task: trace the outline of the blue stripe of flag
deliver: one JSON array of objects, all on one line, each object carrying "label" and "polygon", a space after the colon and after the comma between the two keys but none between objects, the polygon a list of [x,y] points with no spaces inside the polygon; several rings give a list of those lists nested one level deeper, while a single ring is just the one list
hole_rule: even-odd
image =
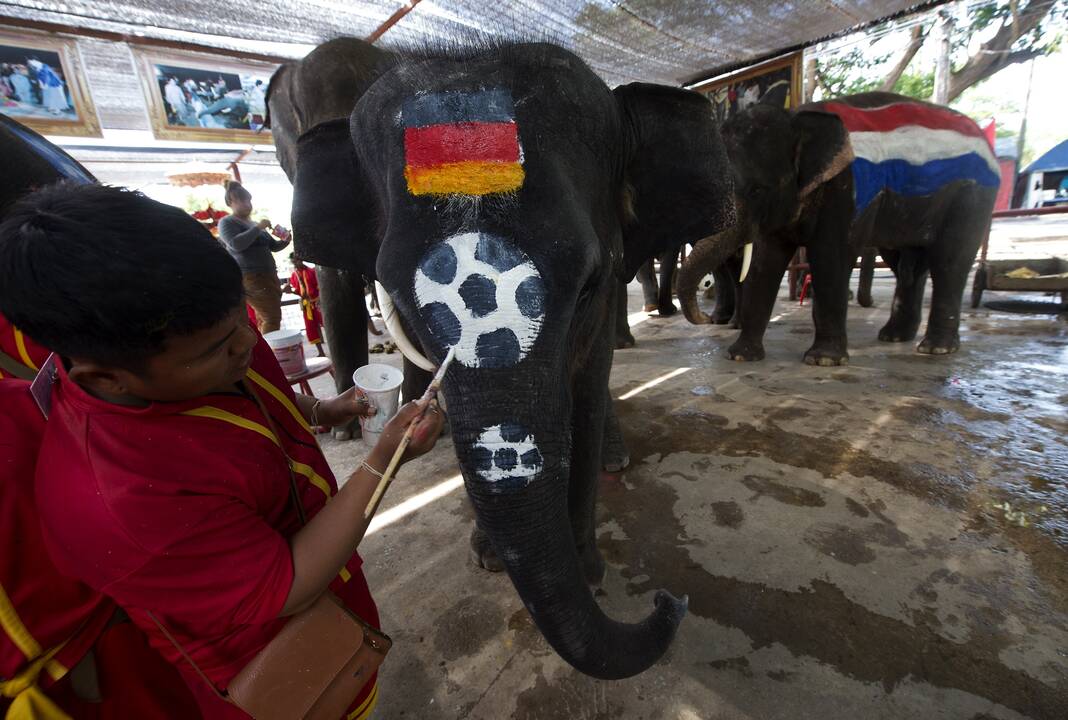
[{"label": "blue stripe of flag", "polygon": [[443,124],[451,124],[465,122],[510,122],[514,120],[514,106],[510,92],[502,89],[467,92],[454,91],[428,94],[409,99],[403,104],[402,115],[405,127],[414,128]]},{"label": "blue stripe of flag", "polygon": [[958,180],[973,180],[981,185],[996,188],[1000,185],[1000,177],[992,171],[987,161],[975,152],[956,157],[931,161],[920,165],[914,165],[902,160],[892,160],[876,163],[857,157],[852,164],[857,214],[861,213],[882,189],[886,189],[903,196],[919,197],[932,195],[945,185]]}]

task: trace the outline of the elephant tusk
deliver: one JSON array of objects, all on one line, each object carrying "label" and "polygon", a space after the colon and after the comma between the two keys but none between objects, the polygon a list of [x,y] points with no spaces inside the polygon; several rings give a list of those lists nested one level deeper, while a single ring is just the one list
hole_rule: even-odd
[{"label": "elephant tusk", "polygon": [[751,242],[745,244],[743,252],[743,257],[741,270],[740,274],[739,283],[744,282],[748,273],[752,259],[753,243]]},{"label": "elephant tusk", "polygon": [[375,285],[384,323],[392,336],[402,354],[413,363],[425,371],[432,372],[436,371],[436,366],[430,361],[418,350],[405,333],[392,300],[389,294],[381,283],[376,280]]}]

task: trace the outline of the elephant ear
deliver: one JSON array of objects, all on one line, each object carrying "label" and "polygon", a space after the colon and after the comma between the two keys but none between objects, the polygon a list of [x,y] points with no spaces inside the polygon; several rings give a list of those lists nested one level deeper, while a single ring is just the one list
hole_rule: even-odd
[{"label": "elephant ear", "polygon": [[707,98],[695,92],[660,85],[633,83],[614,89],[622,120],[624,138],[623,261],[620,271],[624,280],[631,280],[642,263],[684,243],[691,243],[729,227],[735,220],[731,175],[725,150]]},{"label": "elephant ear", "polygon": [[798,111],[790,121],[797,140],[795,155],[795,161],[800,199],[802,200],[818,187],[849,167],[854,158],[848,132],[839,117],[831,113],[816,111]]},{"label": "elephant ear", "polygon": [[342,118],[317,125],[300,136],[297,142],[292,217],[295,250],[302,259],[333,268],[355,271],[373,280],[378,247],[376,217],[370,186],[360,170],[350,134],[348,118]]}]

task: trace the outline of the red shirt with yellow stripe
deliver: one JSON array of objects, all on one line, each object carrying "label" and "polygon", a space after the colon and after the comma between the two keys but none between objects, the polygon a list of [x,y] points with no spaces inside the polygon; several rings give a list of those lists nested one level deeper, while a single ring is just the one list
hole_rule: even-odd
[{"label": "red shirt with yellow stripe", "polygon": [[115,610],[112,602],[87,586],[60,574],[49,559],[42,537],[34,495],[33,482],[37,453],[44,427],[44,419],[30,395],[28,382],[8,379],[0,381],[0,521],[6,540],[0,557],[0,710],[32,684],[46,689],[63,678],[92,645]]},{"label": "red shirt with yellow stripe", "polygon": [[[287,620],[279,617],[294,577],[289,540],[302,526],[290,496],[289,455],[306,515],[312,518],[337,490],[335,479],[271,351],[261,337],[255,348],[247,383],[272,417],[277,436],[253,399],[241,393],[211,395],[178,403],[157,403],[141,408],[114,405],[88,395],[61,370],[42,447],[37,486],[45,537],[59,568],[120,602],[157,650],[181,670],[207,719],[248,717],[212,693],[146,614],[151,610],[219,689],[224,687],[277,633]],[[361,570],[362,560],[355,552],[330,588],[355,613],[377,628],[379,617]],[[374,707],[378,687],[372,681],[350,709],[349,719],[366,717]]]}]

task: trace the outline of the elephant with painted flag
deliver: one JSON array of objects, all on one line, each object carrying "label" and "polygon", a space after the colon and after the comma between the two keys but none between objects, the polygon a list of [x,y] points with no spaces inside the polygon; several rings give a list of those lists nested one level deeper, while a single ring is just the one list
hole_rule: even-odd
[{"label": "elephant with painted flag", "polygon": [[760,103],[729,119],[721,130],[734,173],[738,225],[699,243],[680,271],[678,292],[686,317],[697,325],[712,321],[697,306],[696,294],[699,280],[744,246],[745,254],[740,309],[740,337],[727,349],[730,358],[741,361],[764,359],[763,340],[784,270],[798,247],[806,247],[813,281],[815,340],[803,357],[807,364],[831,366],[848,363],[846,320],[850,272],[859,253],[874,246],[893,270],[897,281],[891,315],[877,337],[884,342],[912,341],[918,333],[926,278],[932,276],[933,295],[926,333],[916,349],[925,354],[949,354],[959,349],[960,305],[969,270],[988,229],[1001,174],[985,133],[969,117],[948,108],[888,93],[874,92],[803,105],[794,112]]}]

